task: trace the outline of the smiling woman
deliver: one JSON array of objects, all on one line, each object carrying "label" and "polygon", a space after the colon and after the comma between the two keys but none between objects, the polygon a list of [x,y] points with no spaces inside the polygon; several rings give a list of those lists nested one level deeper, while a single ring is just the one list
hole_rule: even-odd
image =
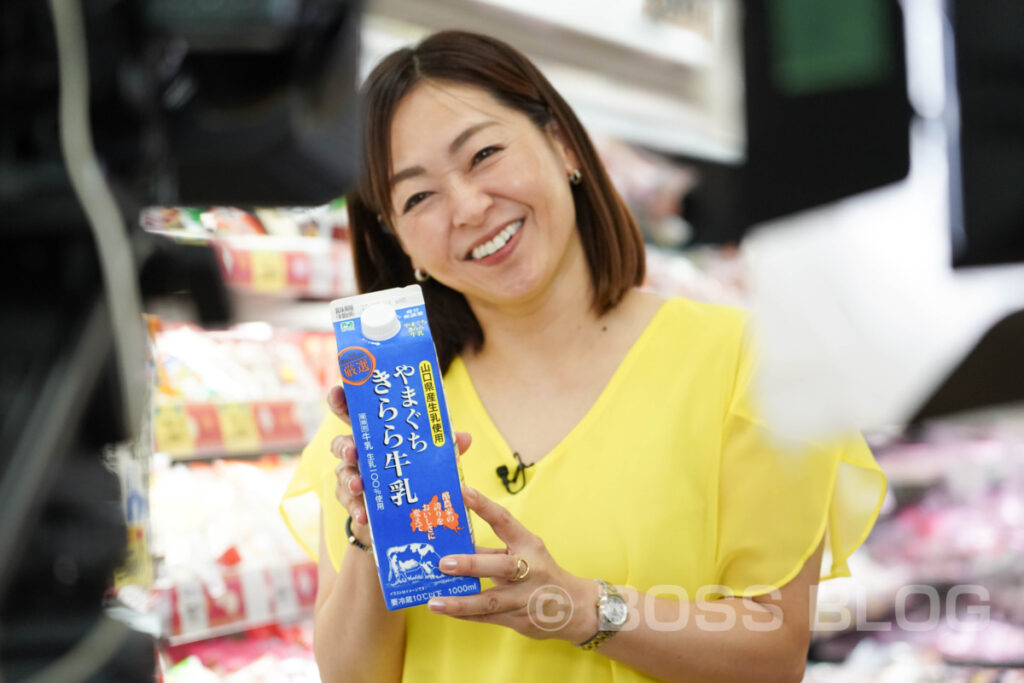
[{"label": "smiling woman", "polygon": [[[336,386],[327,397],[331,412],[303,456],[285,499],[314,492],[322,508],[319,536],[299,539],[318,551],[319,581],[315,619],[315,651],[324,681],[497,681],[800,680],[824,544],[832,557],[824,577],[847,575],[846,560],[870,532],[884,494],[885,480],[859,435],[834,443],[780,448],[753,401],[754,361],[743,313],[681,299],[666,301],[637,289],[644,275],[643,242],[577,118],[534,65],[505,43],[475,34],[445,31],[388,57],[373,72],[365,85],[364,177],[348,200],[357,276],[363,292],[424,281],[424,293],[461,453],[475,443],[461,463],[478,552],[439,559],[440,572],[483,578],[483,593],[433,600],[426,606],[387,612],[371,555],[363,488],[343,392]],[[509,465],[529,469],[518,488],[506,486]]]},{"label": "smiling woman", "polygon": [[[363,292],[409,284],[415,267],[401,244],[404,228],[416,223],[415,212],[442,219],[437,211],[452,211],[454,220],[471,220],[480,203],[490,201],[486,189],[473,184],[483,174],[492,184],[504,182],[498,196],[516,192],[523,183],[540,184],[533,171],[545,170],[546,191],[568,193],[573,216],[560,215],[558,228],[576,229],[587,267],[592,308],[598,316],[608,312],[631,288],[643,283],[644,249],[639,229],[609,179],[588,134],[568,105],[531,61],[500,41],[459,32],[442,32],[427,39],[416,49],[400,50],[381,61],[365,85],[364,177],[359,191],[349,198],[357,278]],[[443,369],[464,348],[479,349],[483,344],[482,330],[460,289],[447,286],[444,275],[427,270],[434,278],[426,288],[431,324]],[[473,235],[469,246],[490,249],[503,226],[489,225],[495,235]],[[414,212],[432,191],[440,195],[442,207]],[[458,114],[444,133],[435,127],[449,109]],[[508,155],[516,165],[532,163],[537,167],[509,169]],[[576,186],[565,181],[576,170],[581,180]],[[413,187],[411,182],[435,183],[435,188]],[[554,155],[564,155],[569,163],[559,164]],[[415,118],[420,115],[434,115],[429,121]]]}]

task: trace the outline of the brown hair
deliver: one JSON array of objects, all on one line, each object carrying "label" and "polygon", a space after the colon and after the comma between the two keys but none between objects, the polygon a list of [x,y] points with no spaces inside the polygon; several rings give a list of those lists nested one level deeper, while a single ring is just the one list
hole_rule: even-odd
[{"label": "brown hair", "polygon": [[[588,135],[572,110],[536,67],[516,49],[494,38],[462,31],[443,31],[430,36],[414,47],[401,49],[389,55],[373,70],[363,88],[363,174],[359,187],[347,197],[357,282],[361,293],[414,283],[413,268],[395,236],[384,225],[392,222],[390,127],[399,101],[422,79],[478,86],[503,104],[528,116],[541,130],[555,122],[580,164],[582,183],[572,186],[578,228],[590,273],[593,310],[600,316],[613,309],[632,286],[642,283],[644,275],[644,245],[637,224],[612,185]],[[432,279],[423,284],[427,312],[443,373],[463,348],[479,349],[484,344],[483,332],[464,295]]]}]

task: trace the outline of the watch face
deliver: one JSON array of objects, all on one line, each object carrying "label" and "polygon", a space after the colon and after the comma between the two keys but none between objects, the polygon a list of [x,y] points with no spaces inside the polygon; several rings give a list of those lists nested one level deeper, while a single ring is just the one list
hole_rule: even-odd
[{"label": "watch face", "polygon": [[628,609],[626,604],[622,597],[614,595],[609,595],[604,602],[602,611],[602,615],[609,624],[616,627],[620,627],[626,622],[628,614]]}]

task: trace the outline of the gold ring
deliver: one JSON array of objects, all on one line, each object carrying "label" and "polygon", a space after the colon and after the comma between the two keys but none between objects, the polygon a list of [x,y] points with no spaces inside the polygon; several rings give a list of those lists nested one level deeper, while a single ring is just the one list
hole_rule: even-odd
[{"label": "gold ring", "polygon": [[511,582],[520,582],[526,579],[530,572],[530,567],[528,562],[523,558],[521,557],[517,559],[516,571],[515,575],[511,580]]}]

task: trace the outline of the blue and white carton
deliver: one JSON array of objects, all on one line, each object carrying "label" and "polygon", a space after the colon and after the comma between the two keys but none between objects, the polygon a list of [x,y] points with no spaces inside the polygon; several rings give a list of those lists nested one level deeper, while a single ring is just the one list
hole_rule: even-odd
[{"label": "blue and white carton", "polygon": [[331,304],[341,375],[356,444],[375,561],[387,609],[394,610],[424,604],[431,598],[480,593],[480,579],[442,574],[437,566],[444,555],[475,553],[468,514],[462,497],[456,445],[442,386],[442,378],[426,314],[422,292],[418,284],[339,299]]}]

